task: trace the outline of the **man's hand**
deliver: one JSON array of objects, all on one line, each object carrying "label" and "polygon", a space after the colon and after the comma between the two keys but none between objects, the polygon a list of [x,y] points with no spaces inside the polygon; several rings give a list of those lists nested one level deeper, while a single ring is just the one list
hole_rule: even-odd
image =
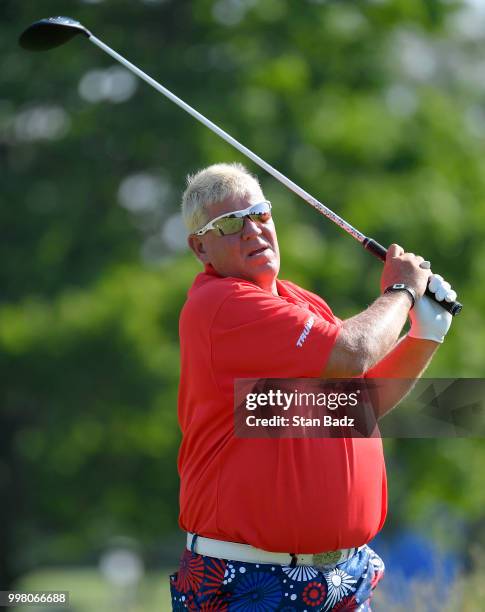
[{"label": "man's hand", "polygon": [[396,244],[392,244],[388,250],[384,267],[381,278],[381,290],[383,291],[388,287],[397,283],[401,283],[409,286],[415,290],[417,298],[420,298],[425,292],[430,274],[430,270],[418,267],[425,260],[420,256],[418,256],[413,253],[406,253],[403,248]]},{"label": "man's hand", "polygon": [[[394,284],[403,284],[412,288],[416,294],[416,305],[410,312],[413,317],[415,310],[419,313],[406,342],[399,343],[397,352],[393,350],[408,316],[412,301],[404,292],[395,292],[382,295],[364,311],[353,317],[344,321],[329,357],[321,373],[323,378],[348,378],[371,372],[375,376],[374,367],[379,364],[379,372],[384,372],[383,377],[400,377],[404,369],[396,370],[396,359],[404,352],[406,362],[411,355],[416,362],[410,364],[411,378],[419,375],[437,348],[432,342],[416,342],[411,338],[420,338],[440,342],[449,325],[445,329],[440,321],[450,315],[441,306],[433,304],[432,316],[423,313],[426,302],[422,297],[425,292],[431,272],[428,267],[420,268],[423,258],[412,253],[407,253],[398,245],[394,244],[389,247],[381,280],[382,291]],[[438,297],[442,294],[445,299],[452,300],[456,296],[449,286],[433,281]],[[382,366],[383,359],[392,351],[392,357]]]},{"label": "man's hand", "polygon": [[[442,343],[453,319],[452,315],[445,310],[438,304],[426,296],[424,296],[417,300],[414,308],[410,310],[409,315],[411,322],[411,328],[408,334],[409,337],[419,339],[431,340],[438,343]],[[451,302],[456,300],[457,294],[445,280],[439,275],[432,275],[429,282],[429,288],[431,292],[435,293],[437,300]]]}]

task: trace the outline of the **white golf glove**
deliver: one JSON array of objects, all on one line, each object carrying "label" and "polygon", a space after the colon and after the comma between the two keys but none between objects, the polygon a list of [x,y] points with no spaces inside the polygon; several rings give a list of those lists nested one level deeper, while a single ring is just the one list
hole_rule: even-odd
[{"label": "white golf glove", "polygon": [[[411,327],[408,336],[414,338],[431,340],[439,343],[443,342],[444,338],[450,327],[453,317],[437,303],[424,295],[424,296],[417,300],[414,306],[409,313],[411,323]],[[439,301],[444,301],[451,302],[456,300],[457,294],[445,280],[439,275],[431,275],[429,282],[428,287],[436,296]]]}]

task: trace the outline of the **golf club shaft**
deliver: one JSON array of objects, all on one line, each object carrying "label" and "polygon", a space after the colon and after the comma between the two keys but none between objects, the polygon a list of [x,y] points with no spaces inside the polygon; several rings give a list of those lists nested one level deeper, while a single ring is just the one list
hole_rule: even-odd
[{"label": "golf club shaft", "polygon": [[91,34],[89,40],[115,59],[150,85],[199,121],[270,174],[288,188],[351,235],[362,244],[366,237],[360,232],[288,178],[234,138],[155,80],[97,38]]},{"label": "golf club shaft", "polygon": [[[368,251],[381,260],[385,261],[387,249],[372,239],[367,237],[299,186],[215,124],[129,61],[99,39],[89,32],[87,35],[90,41],[102,50],[165,96],[251,160],[330,220],[340,227],[363,245]],[[458,314],[463,306],[458,302],[440,302],[436,299],[434,294],[427,289],[426,294],[453,315]]]}]

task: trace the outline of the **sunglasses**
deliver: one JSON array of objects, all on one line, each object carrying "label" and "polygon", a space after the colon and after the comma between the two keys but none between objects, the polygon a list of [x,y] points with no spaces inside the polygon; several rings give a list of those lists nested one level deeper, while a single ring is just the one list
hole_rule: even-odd
[{"label": "sunglasses", "polygon": [[200,237],[210,230],[217,230],[220,236],[236,234],[242,230],[244,225],[244,218],[249,217],[253,222],[266,223],[271,219],[271,203],[266,200],[260,203],[252,205],[246,209],[219,216],[212,220],[193,234]]}]

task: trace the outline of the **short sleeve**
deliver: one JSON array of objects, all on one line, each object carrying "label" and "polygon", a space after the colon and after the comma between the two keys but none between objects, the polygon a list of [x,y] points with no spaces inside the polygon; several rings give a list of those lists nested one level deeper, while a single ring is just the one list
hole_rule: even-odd
[{"label": "short sleeve", "polygon": [[279,296],[275,296],[249,283],[234,290],[222,303],[215,314],[211,329],[211,356],[214,375],[221,381],[237,378],[283,378],[318,377],[326,364],[341,327],[341,322],[330,314],[328,307],[319,314],[301,304],[294,303]]}]

